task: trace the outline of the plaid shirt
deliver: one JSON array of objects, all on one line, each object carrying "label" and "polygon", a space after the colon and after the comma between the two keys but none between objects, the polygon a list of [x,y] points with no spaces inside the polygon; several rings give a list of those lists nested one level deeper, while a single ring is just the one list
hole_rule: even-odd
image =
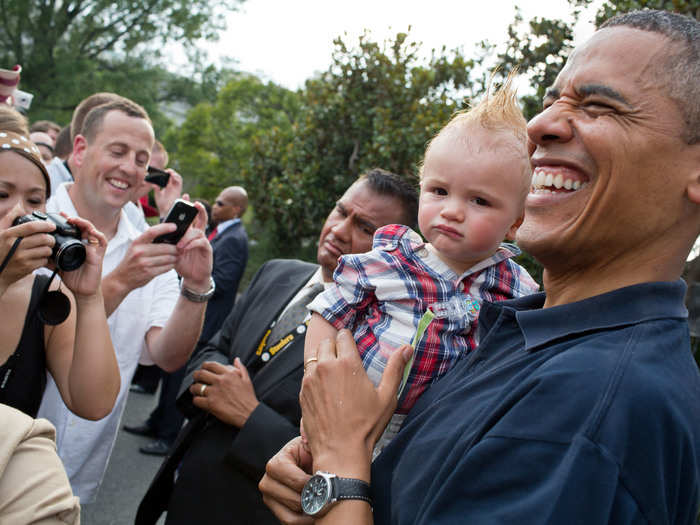
[{"label": "plaid shirt", "polygon": [[335,285],[328,288],[309,305],[309,309],[318,313],[338,329],[347,328],[352,330],[365,368],[371,380],[378,384],[389,357],[394,350],[411,342],[420,319],[429,307],[435,312],[456,301],[472,307],[462,309],[462,315],[436,316],[416,345],[414,362],[397,409],[398,414],[405,414],[429,385],[443,375],[465,354],[477,346],[477,324],[480,301],[487,300],[491,302],[523,296],[538,291],[538,285],[522,267],[508,259],[521,253],[514,245],[502,244],[493,255],[457,276],[424,242],[418,234],[406,226],[388,225],[375,232],[372,252],[342,256],[334,275]]}]

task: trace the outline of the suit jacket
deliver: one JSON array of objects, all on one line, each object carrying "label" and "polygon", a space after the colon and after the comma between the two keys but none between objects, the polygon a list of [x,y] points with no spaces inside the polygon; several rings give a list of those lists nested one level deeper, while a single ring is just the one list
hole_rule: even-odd
[{"label": "suit jacket", "polygon": [[215,291],[207,306],[203,328],[199,340],[207,341],[220,329],[234,305],[239,283],[245,269],[248,258],[248,238],[242,223],[238,222],[225,229],[221,234],[216,236],[211,242],[213,253],[213,269],[212,274],[215,284]]},{"label": "suit jacket", "polygon": [[[272,322],[317,269],[318,265],[292,260],[271,260],[261,267],[220,330],[209,343],[200,343],[189,363],[177,404],[189,418],[139,506],[136,525],[154,524],[163,511],[168,510],[167,524],[185,523],[228,524],[274,524],[278,523],[262,501],[257,485],[264,472],[266,463],[285,443],[298,434],[301,414],[298,398],[303,372],[303,337],[297,337],[287,348],[251,377],[259,404],[242,428],[236,429],[195,408],[188,390],[193,381],[192,374],[205,360],[229,364],[238,356],[247,367],[254,361],[257,346]],[[177,482],[173,485],[173,474],[180,463]]]}]

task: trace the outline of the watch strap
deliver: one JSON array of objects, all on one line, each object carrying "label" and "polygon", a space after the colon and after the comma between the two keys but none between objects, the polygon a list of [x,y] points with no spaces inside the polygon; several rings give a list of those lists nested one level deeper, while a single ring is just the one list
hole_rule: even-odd
[{"label": "watch strap", "polygon": [[353,478],[345,478],[336,476],[336,477],[331,478],[332,488],[332,499],[335,500],[354,500],[353,499],[365,501],[371,506],[373,506],[370,485],[366,482],[362,480]]}]

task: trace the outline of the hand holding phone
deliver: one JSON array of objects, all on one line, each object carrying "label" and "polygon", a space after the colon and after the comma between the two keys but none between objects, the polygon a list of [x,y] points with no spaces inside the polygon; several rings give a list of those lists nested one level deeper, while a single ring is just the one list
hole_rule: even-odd
[{"label": "hand holding phone", "polygon": [[192,204],[182,199],[177,199],[172,206],[163,222],[172,222],[178,227],[175,231],[165,234],[159,236],[154,239],[152,243],[162,243],[177,244],[184,235],[190,225],[198,213],[197,208]]},{"label": "hand holding phone", "polygon": [[154,184],[162,188],[166,187],[168,183],[170,176],[168,172],[155,168],[149,165],[147,169],[147,174],[145,178],[146,182]]}]

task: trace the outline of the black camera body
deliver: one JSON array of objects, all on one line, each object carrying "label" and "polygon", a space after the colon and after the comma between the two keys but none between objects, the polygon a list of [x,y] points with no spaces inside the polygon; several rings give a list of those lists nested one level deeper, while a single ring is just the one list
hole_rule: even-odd
[{"label": "black camera body", "polygon": [[52,232],[48,233],[54,237],[55,241],[51,258],[59,269],[65,271],[73,271],[80,267],[86,259],[86,249],[81,240],[81,233],[78,228],[68,223],[61,215],[52,213],[43,213],[39,211],[33,211],[31,214],[18,217],[14,220],[13,226],[33,221],[49,221],[55,224],[57,228]]}]

